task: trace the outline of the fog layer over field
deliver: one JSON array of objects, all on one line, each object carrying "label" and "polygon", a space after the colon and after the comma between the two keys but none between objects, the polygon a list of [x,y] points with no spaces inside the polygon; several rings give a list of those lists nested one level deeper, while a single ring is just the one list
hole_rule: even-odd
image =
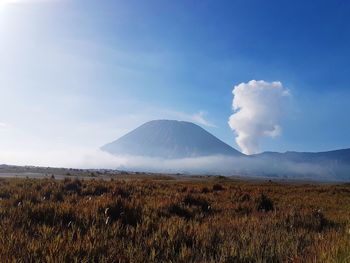
[{"label": "fog layer over field", "polygon": [[[345,180],[350,168],[348,165],[332,161],[332,160],[320,162],[301,161],[277,160],[271,157],[261,156],[245,156],[241,157],[217,156],[197,157],[193,158],[173,159],[154,158],[135,156],[114,156],[99,150],[94,151],[78,149],[73,149],[66,151],[49,151],[41,153],[25,152],[8,152],[4,153],[0,152],[0,159],[2,163],[14,165],[28,165],[58,167],[100,169],[113,169],[146,172],[177,173],[190,174],[225,175],[256,176],[286,178],[312,178],[318,180]],[[14,162],[12,160],[23,160]]]}]

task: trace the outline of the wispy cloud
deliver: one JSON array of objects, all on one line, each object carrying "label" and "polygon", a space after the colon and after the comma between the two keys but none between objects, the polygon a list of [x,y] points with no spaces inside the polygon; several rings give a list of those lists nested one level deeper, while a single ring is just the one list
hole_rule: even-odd
[{"label": "wispy cloud", "polygon": [[206,112],[202,111],[198,111],[200,112],[194,114],[190,116],[193,121],[199,124],[210,127],[216,127],[216,126],[206,119]]},{"label": "wispy cloud", "polygon": [[199,111],[194,113],[187,113],[179,111],[167,110],[165,110],[165,115],[169,117],[170,118],[174,118],[178,120],[193,122],[197,124],[202,125],[208,127],[217,127],[217,126],[207,119],[207,112],[203,111]]}]

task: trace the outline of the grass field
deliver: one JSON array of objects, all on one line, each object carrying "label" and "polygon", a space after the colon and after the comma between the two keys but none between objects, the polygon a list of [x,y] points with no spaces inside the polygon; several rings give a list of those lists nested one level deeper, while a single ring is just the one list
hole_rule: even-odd
[{"label": "grass field", "polygon": [[269,182],[246,182],[221,178],[197,178],[177,180],[167,176],[131,178],[124,176],[122,180],[103,181],[98,179],[82,181],[71,179],[62,180],[46,179],[42,180],[28,179],[0,179],[0,262],[350,262],[350,184],[335,185],[292,184]]}]

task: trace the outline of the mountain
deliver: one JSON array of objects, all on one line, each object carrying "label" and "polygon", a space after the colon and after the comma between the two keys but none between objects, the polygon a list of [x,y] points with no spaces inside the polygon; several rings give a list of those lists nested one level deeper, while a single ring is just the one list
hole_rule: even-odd
[{"label": "mountain", "polygon": [[103,150],[114,155],[126,155],[171,158],[180,158],[217,155],[240,156],[244,155],[220,140],[199,126],[190,122],[170,120],[154,120],[144,124],[120,138],[100,148]]},{"label": "mountain", "polygon": [[274,159],[277,161],[283,160],[287,160],[295,162],[320,163],[330,161],[350,164],[350,149],[342,149],[338,150],[329,151],[321,152],[300,152],[288,151],[284,153],[272,152],[264,152],[260,154],[255,155],[256,157],[263,158],[267,158]]},{"label": "mountain", "polygon": [[190,122],[167,120],[154,120],[146,123],[118,139],[101,147],[102,150],[114,155],[120,155],[150,157],[160,157],[166,159],[180,159],[192,157],[215,157],[192,160],[177,160],[181,162],[156,162],[152,160],[144,160],[140,163],[130,158],[129,163],[123,168],[132,170],[158,172],[183,172],[191,174],[215,174],[248,176],[256,178],[276,178],[292,180],[294,179],[324,181],[350,181],[350,149],[346,149],[323,152],[293,152],[289,151],[284,153],[272,152],[265,152],[254,155],[245,155],[226,144],[199,126]]},{"label": "mountain", "polygon": [[258,162],[269,164],[269,169],[263,169],[262,173],[268,174],[273,174],[277,176],[300,177],[312,178],[318,180],[349,180],[350,176],[350,149],[342,149],[323,152],[295,152],[289,151],[284,153],[272,152],[265,152],[248,157],[255,161],[260,161]]}]

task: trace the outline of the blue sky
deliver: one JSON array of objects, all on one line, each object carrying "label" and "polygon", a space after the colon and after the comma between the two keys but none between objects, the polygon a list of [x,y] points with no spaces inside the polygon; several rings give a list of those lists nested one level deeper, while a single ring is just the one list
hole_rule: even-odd
[{"label": "blue sky", "polygon": [[40,0],[0,0],[0,148],[4,151],[13,151],[14,159],[22,157],[15,152],[23,151],[30,153],[39,149],[55,151],[69,147],[82,147],[95,148],[116,138],[146,121],[159,118],[180,119],[195,121],[229,144],[236,147],[234,134],[227,123],[232,111],[232,90],[234,85],[252,80],[279,81],[291,92],[291,105],[281,121],[282,132],[279,137],[263,139],[260,150],[277,150],[317,151],[350,147],[350,123],[348,115],[350,111],[349,63],[350,53],[350,3],[346,1],[196,1]]}]

